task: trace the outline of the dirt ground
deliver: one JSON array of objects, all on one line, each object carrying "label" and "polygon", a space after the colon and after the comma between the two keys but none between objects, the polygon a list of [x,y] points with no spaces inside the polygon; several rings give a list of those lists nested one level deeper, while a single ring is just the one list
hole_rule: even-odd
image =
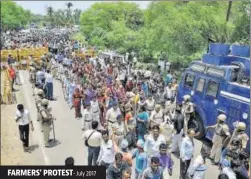
[{"label": "dirt ground", "polygon": [[16,108],[16,104],[12,104],[14,105],[1,105],[1,165],[21,165],[25,156],[25,155],[22,148],[22,144],[19,138],[18,127],[14,119],[15,112]]},{"label": "dirt ground", "polygon": [[[1,107],[1,165],[25,165],[29,163],[30,158],[26,156],[30,154],[29,153],[25,153],[23,152],[22,143],[19,138],[18,124],[16,123],[14,118],[15,116],[16,108],[17,104],[13,104],[9,105],[2,104]],[[16,92],[16,96],[19,103],[23,103],[25,101],[24,100],[20,91]],[[3,93],[3,81],[4,76],[2,74],[4,73],[1,73],[1,93]],[[18,87],[15,88],[18,89]]]}]

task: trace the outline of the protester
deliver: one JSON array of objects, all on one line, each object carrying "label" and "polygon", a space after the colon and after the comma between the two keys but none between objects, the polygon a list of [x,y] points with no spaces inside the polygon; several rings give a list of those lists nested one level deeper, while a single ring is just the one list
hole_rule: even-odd
[{"label": "protester", "polygon": [[92,121],[91,125],[92,129],[89,129],[84,132],[82,138],[85,139],[88,149],[88,164],[89,166],[94,165],[98,164],[97,163],[98,158],[100,150],[100,149],[102,138],[101,132],[97,131],[98,123],[97,121]]},{"label": "protester", "polygon": [[69,157],[67,158],[66,158],[65,162],[65,166],[69,167],[73,167],[74,165],[74,161],[73,157]]},{"label": "protester", "polygon": [[32,121],[30,117],[30,114],[28,110],[24,108],[23,104],[18,104],[15,118],[16,122],[19,124],[19,128],[20,138],[23,144],[24,153],[29,151],[29,134],[30,126],[32,131],[34,130],[34,129]]}]

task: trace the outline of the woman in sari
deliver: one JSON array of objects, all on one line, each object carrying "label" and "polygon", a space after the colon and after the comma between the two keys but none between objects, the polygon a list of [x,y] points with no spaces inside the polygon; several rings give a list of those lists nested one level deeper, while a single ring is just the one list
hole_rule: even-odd
[{"label": "woman in sari", "polygon": [[74,93],[73,96],[73,103],[75,110],[75,118],[80,118],[82,117],[81,110],[81,100],[83,96],[82,95],[79,89],[80,88],[76,88]]}]

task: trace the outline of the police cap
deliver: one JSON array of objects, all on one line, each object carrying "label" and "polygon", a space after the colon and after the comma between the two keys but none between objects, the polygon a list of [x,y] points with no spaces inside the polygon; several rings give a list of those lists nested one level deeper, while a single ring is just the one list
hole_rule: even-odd
[{"label": "police cap", "polygon": [[183,97],[184,101],[190,101],[191,97],[190,95],[184,95]]},{"label": "police cap", "polygon": [[41,103],[42,106],[47,105],[48,105],[48,100],[47,99],[43,99]]},{"label": "police cap", "polygon": [[44,95],[44,91],[41,89],[38,90],[38,95]]},{"label": "police cap", "polygon": [[219,114],[217,118],[221,121],[225,121],[226,119],[226,115],[224,114],[220,114],[220,116]]},{"label": "police cap", "polygon": [[242,130],[246,130],[246,124],[242,122],[239,122],[236,126],[237,129]]}]

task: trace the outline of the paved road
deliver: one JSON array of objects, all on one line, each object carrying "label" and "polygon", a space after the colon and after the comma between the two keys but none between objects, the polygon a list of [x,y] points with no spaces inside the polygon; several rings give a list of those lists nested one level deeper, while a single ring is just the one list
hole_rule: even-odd
[{"label": "paved road", "polygon": [[[75,119],[74,114],[74,109],[70,110],[68,105],[63,98],[63,94],[60,82],[56,81],[54,83],[54,95],[57,99],[56,101],[52,101],[49,106],[52,107],[52,115],[57,119],[55,122],[55,129],[57,144],[51,148],[45,148],[43,144],[43,136],[41,132],[40,124],[36,120],[36,109],[34,99],[32,95],[32,89],[30,84],[28,81],[28,75],[29,75],[27,71],[21,71],[20,74],[20,78],[23,84],[20,89],[24,96],[25,100],[25,106],[30,110],[32,119],[33,119],[34,123],[35,130],[32,135],[31,140],[31,144],[35,149],[30,155],[36,159],[35,165],[63,165],[64,161],[67,157],[72,156],[75,160],[76,165],[87,165],[87,151],[84,142],[81,138],[82,133],[80,129],[80,120]],[[218,168],[216,166],[212,166],[209,160],[207,160],[208,169],[206,173],[206,179],[217,179],[219,172]],[[179,168],[180,163],[178,159],[174,156],[173,157],[174,163],[173,176],[169,177],[171,179],[179,179]],[[202,144],[200,141],[196,141],[195,144],[196,148],[195,155],[196,157],[198,155]],[[168,179],[167,175],[164,179]],[[51,132],[51,139],[53,136]]]}]

